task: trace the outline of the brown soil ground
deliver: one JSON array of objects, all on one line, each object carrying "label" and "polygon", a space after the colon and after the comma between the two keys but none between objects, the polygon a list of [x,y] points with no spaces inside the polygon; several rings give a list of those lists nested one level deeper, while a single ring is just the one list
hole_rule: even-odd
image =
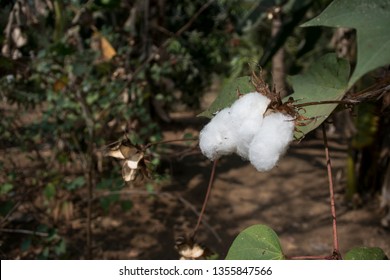
[{"label": "brown soil ground", "polygon": [[[269,172],[263,173],[258,172],[248,163],[236,156],[232,156],[221,159],[217,167],[217,173],[203,223],[198,232],[197,241],[204,244],[224,258],[231,244],[238,233],[247,227],[256,224],[264,224],[274,229],[280,238],[284,252],[287,256],[308,255],[326,255],[332,253],[332,222],[329,203],[329,192],[323,142],[321,137],[313,137],[291,146],[279,165]],[[163,165],[171,176],[171,180],[156,187],[154,195],[148,194],[145,188],[125,189],[122,193],[122,199],[130,199],[133,203],[132,211],[124,211],[114,205],[106,215],[101,212],[93,213],[96,217],[93,222],[93,259],[177,259],[178,255],[174,248],[175,238],[186,233],[191,233],[196,223],[206,191],[212,165],[202,154],[196,152],[183,157],[178,156],[187,148],[183,143],[173,143],[168,146],[171,155],[170,160],[165,160]],[[335,193],[340,249],[343,254],[354,246],[380,246],[390,257],[390,231],[380,226],[380,215],[378,211],[378,201],[374,198],[364,200],[361,207],[354,209],[348,207],[344,200],[346,155],[346,145],[336,138],[330,138],[330,147],[335,183]],[[67,242],[71,258],[85,258],[85,209],[75,209],[75,220],[71,221],[66,232],[60,232]],[[195,118],[193,114],[183,115],[173,116],[174,122],[165,128],[165,139],[181,139],[186,132],[197,133],[206,121]],[[0,249],[2,258],[30,258],[34,256],[20,253],[21,239],[17,233],[2,233]]]},{"label": "brown soil ground", "polygon": [[[201,226],[196,239],[218,253],[221,259],[225,256],[229,247],[238,233],[247,227],[256,224],[264,224],[274,229],[280,238],[284,253],[290,256],[303,255],[326,255],[332,253],[332,222],[329,201],[329,193],[324,148],[322,139],[312,138],[292,145],[278,167],[267,173],[259,173],[248,163],[236,156],[232,156],[221,159],[218,164],[216,177],[204,219],[206,223]],[[170,170],[173,181],[161,187],[159,196],[150,197],[129,191],[135,206],[130,213],[114,212],[103,218],[95,238],[100,249],[97,258],[118,259],[176,259],[178,255],[174,248],[175,238],[184,233],[190,233],[194,228],[206,191],[212,165],[202,154],[198,153],[179,160],[169,161]],[[342,254],[356,246],[379,246],[390,256],[390,232],[380,226],[380,218],[377,200],[371,199],[357,209],[350,209],[344,201],[344,171],[346,164],[346,146],[335,139],[331,139],[330,146],[335,184],[335,193],[339,241]],[[197,131],[203,125],[188,118],[182,124],[187,130],[191,126]],[[180,138],[181,129],[167,132],[165,137],[174,139]],[[183,148],[179,145],[171,145],[172,150],[179,151]]]}]

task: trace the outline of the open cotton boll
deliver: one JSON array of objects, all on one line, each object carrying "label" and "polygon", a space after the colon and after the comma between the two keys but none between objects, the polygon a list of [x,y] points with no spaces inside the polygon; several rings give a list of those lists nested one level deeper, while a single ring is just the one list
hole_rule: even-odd
[{"label": "open cotton boll", "polygon": [[263,119],[262,115],[258,115],[250,118],[245,119],[241,124],[236,131],[237,131],[237,149],[236,153],[244,159],[248,160],[249,152],[249,148],[252,141],[255,135],[256,135],[260,128],[263,121]]},{"label": "open cotton boll", "polygon": [[248,155],[250,143],[252,142],[253,138],[260,128],[263,120],[263,115],[270,101],[268,98],[257,92],[252,92],[242,96],[232,105],[231,110],[231,115],[234,128],[237,133],[237,154],[243,158],[248,160]]},{"label": "open cotton boll", "polygon": [[290,142],[293,140],[294,126],[294,122],[292,117],[281,113],[274,113],[264,118],[260,129],[254,137],[249,149],[249,159],[258,171],[267,171],[271,169],[275,166],[279,159],[286,151]]},{"label": "open cotton boll", "polygon": [[227,155],[235,152],[237,143],[237,135],[230,125],[232,124],[230,108],[225,108],[218,113],[202,130],[199,137],[199,145],[202,152],[205,156],[211,160],[214,160],[218,158],[223,155]]},{"label": "open cotton boll", "polygon": [[243,158],[248,160],[250,144],[260,128],[263,120],[263,115],[270,102],[268,98],[257,92],[253,92],[244,95],[234,102],[230,108],[226,108],[219,112],[203,129],[200,134],[200,140],[199,145],[202,152],[205,156],[212,160],[216,159],[223,155],[227,155],[235,152]]},{"label": "open cotton boll", "polygon": [[231,107],[231,116],[233,120],[234,124],[237,128],[241,126],[243,121],[249,118],[252,118],[260,115],[262,117],[268,106],[270,102],[268,98],[260,93],[256,92],[252,92],[244,95],[235,101]]}]

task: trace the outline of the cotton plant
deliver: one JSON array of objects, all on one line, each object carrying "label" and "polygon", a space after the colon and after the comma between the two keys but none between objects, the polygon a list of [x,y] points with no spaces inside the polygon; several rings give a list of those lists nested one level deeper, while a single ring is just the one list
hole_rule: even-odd
[{"label": "cotton plant", "polygon": [[211,160],[216,160],[222,156],[235,153],[244,159],[249,160],[254,167],[259,171],[267,171],[273,168],[284,153],[293,139],[294,131],[294,117],[283,110],[278,110],[274,100],[265,94],[256,91],[242,95],[231,106],[224,109],[217,113],[211,121],[204,127],[200,133],[199,142],[200,149],[205,156]]}]

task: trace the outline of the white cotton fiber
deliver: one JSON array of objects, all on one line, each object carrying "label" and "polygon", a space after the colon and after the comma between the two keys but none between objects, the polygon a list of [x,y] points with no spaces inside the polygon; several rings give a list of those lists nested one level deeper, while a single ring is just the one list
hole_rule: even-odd
[{"label": "white cotton fiber", "polygon": [[267,97],[257,92],[253,92],[244,95],[235,101],[231,107],[231,115],[235,125],[240,127],[243,121],[247,119],[252,119],[261,116],[262,117],[270,101]]},{"label": "white cotton fiber", "polygon": [[237,148],[236,153],[241,157],[244,159],[248,160],[250,143],[252,142],[253,138],[256,134],[260,128],[263,120],[263,118],[261,117],[251,119],[249,118],[243,121],[241,125],[237,130],[238,134],[237,135]]},{"label": "white cotton fiber", "polygon": [[254,136],[260,128],[263,120],[263,115],[270,101],[268,98],[257,92],[252,92],[242,96],[232,105],[231,110],[231,115],[233,123],[234,128],[237,134],[237,154],[243,158],[248,159],[249,146],[252,141]]},{"label": "white cotton fiber", "polygon": [[263,120],[261,127],[254,137],[249,149],[249,159],[258,171],[267,171],[273,168],[279,160],[280,156],[284,154],[289,144],[293,140],[294,122],[291,116],[285,115],[281,113],[273,113],[273,114],[266,116]]},{"label": "white cotton fiber", "polygon": [[202,130],[199,137],[199,145],[202,152],[205,156],[211,160],[215,160],[221,156],[230,154],[236,152],[237,138],[236,131],[232,127],[232,122],[230,108],[225,108],[218,113]]}]

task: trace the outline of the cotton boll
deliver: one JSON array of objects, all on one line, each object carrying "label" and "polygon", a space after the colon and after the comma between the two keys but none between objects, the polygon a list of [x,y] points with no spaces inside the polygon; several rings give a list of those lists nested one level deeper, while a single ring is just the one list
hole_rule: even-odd
[{"label": "cotton boll", "polygon": [[238,129],[242,124],[242,122],[249,118],[250,119],[260,116],[262,117],[268,106],[270,102],[268,98],[261,94],[257,92],[254,92],[243,95],[239,99],[235,101],[231,107],[231,115],[235,125]]},{"label": "cotton boll", "polygon": [[223,155],[227,155],[236,152],[237,138],[236,132],[232,129],[231,124],[232,124],[230,108],[226,108],[221,111],[204,127],[200,133],[199,140],[199,145],[201,150],[203,154],[211,160],[214,160],[218,158]]},{"label": "cotton boll", "polygon": [[244,159],[248,159],[249,153],[249,148],[252,141],[254,137],[260,129],[263,119],[262,114],[251,118],[248,118],[242,122],[240,126],[237,131],[237,149],[236,153]]},{"label": "cotton boll", "polygon": [[267,171],[273,168],[276,164],[280,157],[284,154],[288,147],[289,143],[293,140],[294,124],[292,117],[281,113],[273,113],[273,114],[266,116],[263,120],[262,126],[254,137],[249,149],[249,159],[258,171]]},{"label": "cotton boll", "polygon": [[231,115],[233,123],[234,128],[237,133],[237,154],[243,158],[248,160],[248,155],[250,143],[252,142],[253,138],[260,128],[263,120],[263,115],[270,101],[268,98],[257,92],[253,92],[244,95],[237,100],[231,107]]},{"label": "cotton boll", "polygon": [[205,156],[212,160],[216,159],[223,155],[227,155],[235,152],[245,159],[248,159],[250,144],[260,128],[263,120],[263,115],[270,102],[268,98],[257,92],[253,92],[244,95],[234,102],[230,108],[226,108],[219,112],[203,129],[200,134],[200,140],[199,145],[202,152]]},{"label": "cotton boll", "polygon": [[236,137],[230,130],[225,127],[221,128],[221,127],[218,128],[212,125],[204,127],[200,134],[200,139],[199,145],[202,152],[205,156],[211,160],[214,160],[224,155],[228,155],[234,153],[236,150]]}]

